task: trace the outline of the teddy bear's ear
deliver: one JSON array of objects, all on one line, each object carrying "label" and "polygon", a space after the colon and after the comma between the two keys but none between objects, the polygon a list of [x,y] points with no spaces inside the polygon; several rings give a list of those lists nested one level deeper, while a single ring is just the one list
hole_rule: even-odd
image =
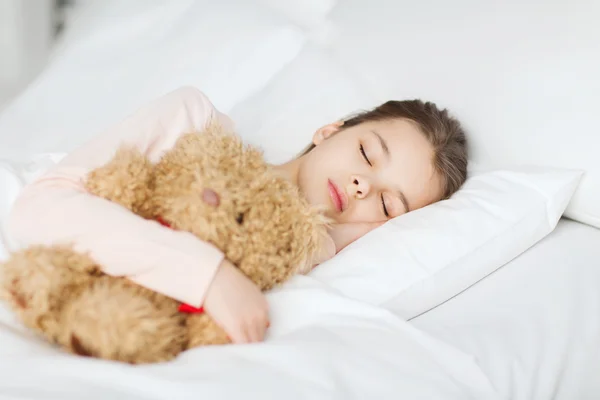
[{"label": "teddy bear's ear", "polygon": [[309,270],[333,257],[336,253],[336,247],[334,242],[330,235],[328,234],[326,229],[318,229],[318,232],[313,239],[316,245],[316,249],[308,259],[306,267]]},{"label": "teddy bear's ear", "polygon": [[329,259],[335,255],[336,250],[334,240],[328,235],[328,230],[333,221],[329,218],[325,216],[325,207],[307,206],[306,213],[303,217],[305,223],[310,234],[306,236],[306,241],[303,247],[305,249],[304,258],[300,265],[300,273],[306,273],[319,264]]}]

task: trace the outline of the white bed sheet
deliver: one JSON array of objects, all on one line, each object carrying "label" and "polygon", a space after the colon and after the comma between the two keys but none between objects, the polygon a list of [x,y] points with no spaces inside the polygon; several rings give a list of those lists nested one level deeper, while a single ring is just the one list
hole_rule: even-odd
[{"label": "white bed sheet", "polygon": [[600,399],[600,230],[573,221],[562,219],[554,232],[528,251],[476,285],[437,308],[412,320],[413,326],[473,356],[499,392],[511,399],[526,399],[585,400]]}]

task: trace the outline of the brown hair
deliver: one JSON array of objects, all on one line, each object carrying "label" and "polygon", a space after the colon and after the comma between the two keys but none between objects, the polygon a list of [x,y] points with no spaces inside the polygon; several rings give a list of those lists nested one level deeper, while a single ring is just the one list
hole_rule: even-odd
[{"label": "brown hair", "polygon": [[[433,146],[434,152],[434,166],[442,180],[442,199],[447,199],[460,189],[467,177],[468,153],[466,135],[458,120],[450,116],[447,109],[440,110],[433,102],[424,102],[420,100],[412,100],[396,101],[392,100],[384,103],[374,109],[357,113],[344,120],[343,129],[358,125],[366,122],[381,121],[396,119],[406,119],[415,123]],[[300,155],[304,155],[311,151],[316,145],[310,144]]]}]

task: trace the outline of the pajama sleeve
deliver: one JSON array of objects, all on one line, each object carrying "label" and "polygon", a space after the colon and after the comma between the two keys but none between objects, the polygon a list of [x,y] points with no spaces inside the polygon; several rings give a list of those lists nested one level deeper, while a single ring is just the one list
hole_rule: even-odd
[{"label": "pajama sleeve", "polygon": [[182,87],[151,102],[68,155],[52,169],[23,189],[12,208],[7,224],[8,234],[21,247],[36,244],[72,244],[75,250],[88,253],[110,275],[127,277],[140,285],[196,307],[201,306],[208,288],[224,256],[221,251],[209,243],[201,241],[190,233],[173,230],[134,214],[120,205],[90,194],[85,190],[83,182],[89,171],[108,162],[120,144],[133,145],[154,161],[174,145],[179,136],[193,130],[200,130],[215,118],[228,127],[233,125],[230,119],[216,109],[201,91],[193,87]]}]

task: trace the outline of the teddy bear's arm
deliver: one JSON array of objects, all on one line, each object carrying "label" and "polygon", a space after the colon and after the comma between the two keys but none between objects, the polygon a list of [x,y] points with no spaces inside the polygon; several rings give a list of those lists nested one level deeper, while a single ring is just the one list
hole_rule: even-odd
[{"label": "teddy bear's arm", "polygon": [[94,169],[89,173],[85,182],[86,189],[93,194],[119,204],[139,215],[145,217],[150,217],[150,210],[148,204],[151,192],[153,166],[149,159],[134,147],[120,147],[114,157],[104,166]]}]

